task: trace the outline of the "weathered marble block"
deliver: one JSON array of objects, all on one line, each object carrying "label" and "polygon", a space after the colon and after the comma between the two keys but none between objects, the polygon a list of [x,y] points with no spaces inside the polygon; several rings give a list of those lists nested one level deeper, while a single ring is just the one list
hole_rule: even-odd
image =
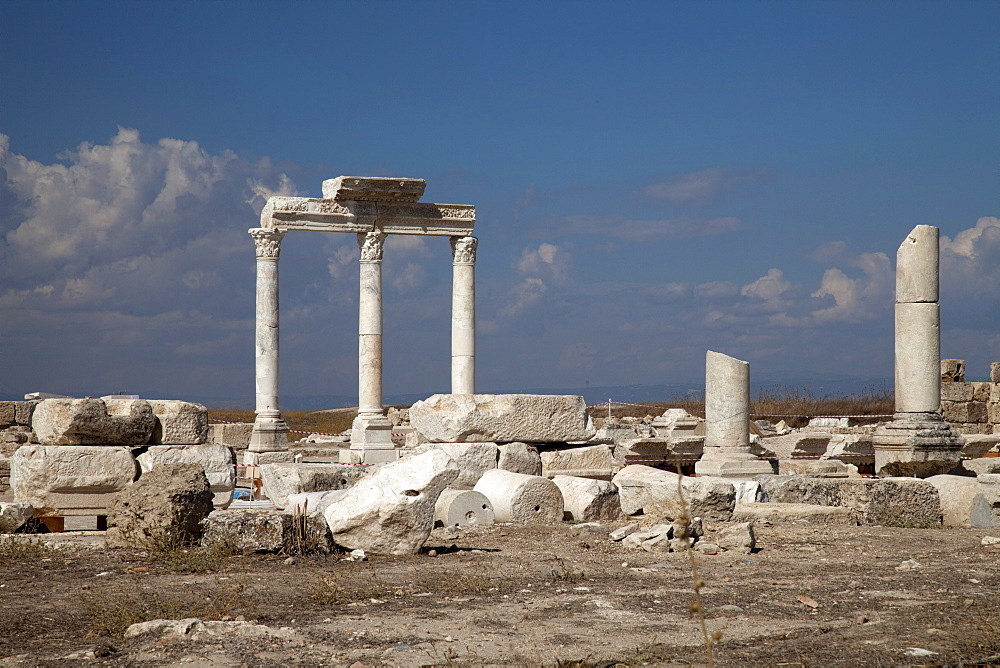
[{"label": "weathered marble block", "polygon": [[324,514],[335,542],[346,549],[362,549],[368,552],[386,554],[402,554],[417,553],[429,536],[434,524],[435,505],[442,491],[458,476],[459,470],[453,459],[440,450],[431,451],[384,465],[371,472],[350,488],[332,493],[338,497],[326,507]]},{"label": "weathered marble block", "polygon": [[434,449],[441,450],[450,456],[455,461],[459,468],[459,475],[449,486],[454,489],[464,489],[471,490],[486,471],[496,469],[500,453],[499,447],[494,443],[485,443],[430,443],[419,446],[414,452],[418,454]]},{"label": "weathered marble block", "polygon": [[990,502],[977,478],[948,475],[936,475],[924,479],[937,489],[941,506],[943,526],[973,528],[992,527],[1000,525],[992,510]]},{"label": "weathered marble block", "polygon": [[499,469],[527,475],[537,476],[541,475],[542,467],[540,456],[536,447],[527,443],[517,442],[499,444],[499,455],[497,467]]},{"label": "weathered marble block", "polygon": [[46,399],[38,403],[32,415],[32,426],[40,442],[44,445],[142,445],[148,443],[155,425],[155,419],[150,403],[142,400],[110,400],[106,402],[100,399],[87,398],[83,399]]},{"label": "weathered marble block", "polygon": [[235,469],[232,452],[228,447],[217,444],[203,444],[201,445],[159,445],[149,446],[146,451],[136,457],[142,474],[150,472],[158,466],[169,463],[191,463],[200,465],[203,469],[211,487],[214,497],[215,507],[226,507],[231,502],[235,484]]},{"label": "weathered marble block", "polygon": [[540,455],[542,463],[542,475],[551,478],[557,475],[571,476],[609,480],[620,470],[621,465],[615,458],[612,449],[606,444],[542,452]]},{"label": "weathered marble block", "polygon": [[234,449],[241,450],[245,450],[248,448],[253,429],[253,423],[230,423],[228,424],[210,424],[208,428],[208,433],[207,438],[208,442],[226,445]]},{"label": "weathered marble block", "polygon": [[175,400],[149,400],[156,420],[150,443],[156,445],[181,444],[203,444],[207,442],[208,432],[208,412],[204,405]]},{"label": "weathered marble block", "polygon": [[[734,509],[736,500],[736,489],[731,481],[707,476],[687,477],[641,465],[629,465],[618,472],[612,481],[619,489],[622,511],[629,516],[643,510],[645,515],[677,520],[683,513],[685,503],[689,517],[701,517],[706,520],[728,521]],[[682,501],[678,483],[678,478],[684,495]]]},{"label": "weathered marble block", "polygon": [[352,485],[366,473],[364,467],[327,463],[297,463],[286,462],[261,464],[260,468],[263,493],[280,509],[286,509],[290,495],[308,492],[319,492],[346,489]]},{"label": "weathered marble block", "polygon": [[617,521],[623,518],[617,486],[609,481],[563,475],[555,475],[552,480],[562,493],[565,519],[588,522],[593,521]]},{"label": "weathered marble block", "polygon": [[595,431],[583,397],[570,395],[486,394],[459,395],[439,394],[414,404],[410,410],[411,425],[431,442],[521,442],[536,443],[586,441],[594,435]]},{"label": "weathered marble block", "polygon": [[109,446],[59,446],[27,445],[19,448],[11,459],[11,488],[16,502],[31,504],[39,517],[69,515],[103,515],[115,494],[133,482],[137,473],[137,466],[129,448]]},{"label": "weathered marble block", "polygon": [[941,507],[937,489],[925,480],[910,478],[887,478],[877,479],[855,478],[821,478],[802,476],[761,475],[754,477],[762,486],[769,501],[780,503],[806,503],[825,506],[842,506],[857,510],[859,520],[864,524],[921,528],[941,527]]}]

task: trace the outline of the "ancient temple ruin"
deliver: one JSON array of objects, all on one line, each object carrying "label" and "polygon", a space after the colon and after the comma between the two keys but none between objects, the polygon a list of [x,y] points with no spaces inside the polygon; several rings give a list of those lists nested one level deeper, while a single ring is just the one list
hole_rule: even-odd
[{"label": "ancient temple ruin", "polygon": [[256,416],[250,448],[253,453],[286,450],[288,428],[279,409],[279,321],[278,264],[281,242],[288,231],[356,233],[360,250],[359,349],[359,414],[353,425],[350,457],[359,462],[389,461],[397,458],[391,439],[391,425],[382,406],[382,267],[384,240],[388,234],[444,236],[450,238],[453,254],[452,342],[452,394],[472,394],[475,390],[475,286],[474,269],[478,241],[472,234],[475,221],[475,207],[471,205],[420,203],[427,182],[421,179],[343,176],[322,182],[322,198],[270,197],[261,214],[260,227],[248,230],[256,245]]}]

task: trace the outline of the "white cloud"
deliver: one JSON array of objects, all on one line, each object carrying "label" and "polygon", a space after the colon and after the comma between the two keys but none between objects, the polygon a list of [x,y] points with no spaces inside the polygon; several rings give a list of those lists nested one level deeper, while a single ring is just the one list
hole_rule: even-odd
[{"label": "white cloud", "polygon": [[723,298],[734,297],[740,292],[738,287],[729,281],[714,281],[700,284],[694,287],[695,295],[701,298]]},{"label": "white cloud", "polygon": [[536,248],[524,249],[515,266],[516,270],[524,276],[545,276],[557,281],[564,281],[568,278],[571,262],[570,254],[565,248],[549,243],[542,243]]},{"label": "white cloud", "polygon": [[755,169],[734,170],[729,168],[713,168],[690,173],[668,181],[648,186],[641,191],[647,196],[676,203],[694,203],[704,201],[739,183],[765,179],[768,175],[767,170]]},{"label": "white cloud", "polygon": [[767,301],[775,300],[792,287],[790,282],[785,281],[783,271],[773,268],[768,270],[767,274],[761,277],[749,284],[743,286],[740,291],[740,295],[757,298]]},{"label": "white cloud", "polygon": [[676,179],[664,183],[647,186],[643,191],[648,196],[675,202],[692,202],[706,199],[720,190],[723,185],[727,170],[720,168],[714,168],[684,175]]},{"label": "white cloud", "polygon": [[981,217],[974,227],[961,231],[953,240],[946,236],[941,236],[940,243],[942,253],[957,255],[972,260],[979,258],[986,248],[994,248],[1000,244],[1000,218],[992,217]]},{"label": "white cloud", "polygon": [[427,278],[427,269],[421,264],[409,262],[404,265],[401,269],[396,270],[391,279],[393,287],[399,292],[405,294],[413,293],[423,286]]},{"label": "white cloud", "polygon": [[[265,194],[295,194],[294,186],[285,175],[277,172],[268,160],[249,162],[228,151],[212,156],[193,141],[162,139],[155,144],[143,144],[136,130],[121,128],[107,145],[84,143],[59,157],[65,164],[46,165],[11,152],[9,138],[0,134],[0,168],[4,173],[3,199],[10,199],[0,210],[0,233],[6,242],[0,249],[3,259],[0,275],[8,287],[31,290],[43,283],[58,285],[56,292],[77,305],[104,300],[127,279],[163,293],[165,272],[181,286],[203,285],[220,259],[252,248],[245,231],[254,224]],[[158,266],[169,256],[170,272]],[[191,272],[202,272],[196,281]]]},{"label": "white cloud", "polygon": [[511,289],[508,295],[508,303],[498,311],[498,315],[504,318],[512,318],[537,303],[548,290],[543,280],[535,277],[528,277]]}]

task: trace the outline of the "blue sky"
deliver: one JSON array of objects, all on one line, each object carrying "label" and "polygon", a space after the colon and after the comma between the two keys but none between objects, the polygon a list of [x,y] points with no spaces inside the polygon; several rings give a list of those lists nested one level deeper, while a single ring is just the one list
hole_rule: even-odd
[{"label": "blue sky", "polygon": [[[707,347],[750,361],[753,375],[793,384],[828,376],[887,377],[892,373],[892,272],[896,246],[915,224],[937,225],[942,232],[942,355],[968,359],[970,378],[985,378],[990,362],[1000,360],[1000,54],[998,2],[602,2],[295,2],[14,2],[0,5],[0,338],[5,360],[0,395],[42,390],[86,395],[127,390],[173,396],[253,397],[253,247],[247,232],[268,194],[319,195],[321,180],[341,175],[392,175],[427,179],[425,200],[478,206],[479,390],[700,382]],[[353,237],[301,233],[287,237],[282,248],[282,394],[353,394],[356,390],[357,250]],[[444,239],[393,239],[385,258],[386,394],[448,391],[450,255]]]}]

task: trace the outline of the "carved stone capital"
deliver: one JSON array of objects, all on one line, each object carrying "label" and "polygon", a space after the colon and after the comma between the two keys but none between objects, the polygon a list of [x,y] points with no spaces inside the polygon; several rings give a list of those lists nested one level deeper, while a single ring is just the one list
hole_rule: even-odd
[{"label": "carved stone capital", "polygon": [[475,264],[478,241],[476,237],[467,236],[465,237],[452,237],[451,240],[454,264]]},{"label": "carved stone capital", "polygon": [[383,257],[384,242],[387,234],[377,231],[372,231],[365,234],[357,234],[361,257],[360,262],[381,262]]},{"label": "carved stone capital", "polygon": [[252,237],[255,244],[257,258],[269,258],[278,259],[280,251],[280,243],[287,232],[275,229],[253,228],[247,230]]}]

